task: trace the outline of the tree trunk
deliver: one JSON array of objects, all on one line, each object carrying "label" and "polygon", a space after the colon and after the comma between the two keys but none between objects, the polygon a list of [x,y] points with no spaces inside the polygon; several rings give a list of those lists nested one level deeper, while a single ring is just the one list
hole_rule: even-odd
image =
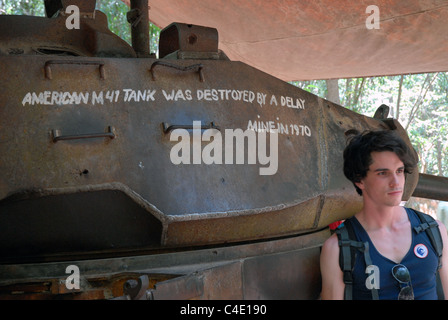
[{"label": "tree trunk", "polygon": [[401,74],[399,85],[398,100],[397,98],[396,113],[395,117],[398,121],[399,120],[400,104],[401,100],[402,88],[404,76],[402,75]]},{"label": "tree trunk", "polygon": [[[365,82],[365,78],[359,78],[356,80],[356,84],[354,92],[354,99],[352,103],[352,107],[354,107],[358,104]],[[361,84],[360,82],[361,80]]]},{"label": "tree trunk", "polygon": [[[436,78],[438,76],[438,72],[437,71],[431,79],[431,74],[427,74],[425,81],[422,86],[419,96],[416,102],[412,108],[410,114],[407,124],[405,127],[406,132],[407,131],[411,123],[419,108],[423,103],[425,98],[428,91],[431,87],[432,83]],[[428,84],[426,88],[425,87],[426,82],[428,82]]]},{"label": "tree trunk", "polygon": [[330,80],[326,80],[327,90],[327,95],[326,99],[330,101],[335,103],[340,104],[339,90],[338,79],[328,79]]},{"label": "tree trunk", "polygon": [[438,174],[439,176],[443,176],[442,156],[442,144],[440,140],[438,140],[437,143],[437,161],[438,169],[439,173]]}]

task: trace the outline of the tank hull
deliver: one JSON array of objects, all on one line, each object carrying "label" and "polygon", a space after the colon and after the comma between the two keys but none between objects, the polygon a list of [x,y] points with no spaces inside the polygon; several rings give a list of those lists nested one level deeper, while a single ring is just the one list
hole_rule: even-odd
[{"label": "tank hull", "polygon": [[[361,199],[342,174],[342,151],[345,145],[347,131],[388,128],[383,121],[359,115],[238,62],[222,61],[173,61],[168,67],[153,59],[69,58],[55,60],[39,56],[1,57],[1,73],[7,81],[1,86],[0,167],[3,174],[0,179],[2,260],[14,259],[17,252],[29,257],[68,252],[190,246],[257,240],[309,232],[351,215],[360,207]],[[212,145],[203,128],[191,130],[193,123],[206,127],[212,122],[219,130],[221,160],[206,164],[206,148]],[[268,165],[259,161],[263,131],[267,131],[266,144],[277,142],[277,154]],[[255,136],[258,140],[231,145],[225,136],[239,131]],[[188,137],[187,148],[179,151],[181,139],[172,137],[177,130],[167,130],[172,124]],[[249,164],[248,148],[259,156]],[[179,154],[191,152],[190,156],[178,164]],[[270,174],[262,174],[262,168],[271,170]],[[272,137],[277,129],[276,142]],[[237,160],[239,151],[244,157]],[[17,241],[6,241],[14,237]]]}]

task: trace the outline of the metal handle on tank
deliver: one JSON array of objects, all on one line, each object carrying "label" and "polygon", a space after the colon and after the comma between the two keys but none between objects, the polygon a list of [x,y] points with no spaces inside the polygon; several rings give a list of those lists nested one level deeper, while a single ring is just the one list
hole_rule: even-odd
[{"label": "metal handle on tank", "polygon": [[99,67],[100,78],[105,80],[104,62],[102,61],[94,61],[74,60],[50,60],[45,63],[44,67],[45,75],[46,78],[51,80],[52,78],[52,74],[51,67],[49,66],[56,64],[68,64],[73,65],[71,64],[86,65],[98,65]]},{"label": "metal handle on tank", "polygon": [[[194,129],[194,126],[192,125],[169,125],[168,123],[164,122],[163,121],[162,126],[163,132],[166,134],[176,129],[185,129],[189,130],[190,129]],[[211,123],[207,125],[201,126],[200,130],[213,129],[220,130],[220,127],[215,125],[215,123],[213,122],[209,122]]]},{"label": "metal handle on tank", "polygon": [[79,135],[65,135],[65,136],[61,134],[61,130],[55,129],[51,131],[52,133],[52,141],[55,143],[59,141],[66,140],[88,139],[95,138],[107,138],[114,139],[115,137],[115,130],[113,127],[109,126],[107,132],[99,133],[77,134]]},{"label": "metal handle on tank", "polygon": [[202,83],[203,82],[205,81],[203,73],[203,68],[204,68],[203,64],[196,64],[188,66],[182,66],[171,63],[164,61],[159,60],[154,62],[151,66],[149,70],[151,72],[152,78],[155,82],[156,78],[155,75],[154,70],[156,66],[161,66],[166,67],[173,68],[180,71],[188,71],[197,69],[197,71],[199,74],[199,79]]}]

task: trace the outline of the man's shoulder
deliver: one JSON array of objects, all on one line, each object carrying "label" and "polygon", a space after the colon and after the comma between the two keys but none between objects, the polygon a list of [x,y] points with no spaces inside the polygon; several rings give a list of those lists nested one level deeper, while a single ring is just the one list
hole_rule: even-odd
[{"label": "man's shoulder", "polygon": [[338,243],[338,239],[336,234],[333,234],[325,241],[322,247],[320,260],[321,264],[321,271],[328,276],[333,276],[335,271],[336,270],[340,270],[339,261],[339,257],[340,251]]},{"label": "man's shoulder", "polygon": [[339,241],[336,233],[333,233],[324,243],[322,249],[322,251],[324,254],[328,252],[329,253],[334,253],[339,251]]}]

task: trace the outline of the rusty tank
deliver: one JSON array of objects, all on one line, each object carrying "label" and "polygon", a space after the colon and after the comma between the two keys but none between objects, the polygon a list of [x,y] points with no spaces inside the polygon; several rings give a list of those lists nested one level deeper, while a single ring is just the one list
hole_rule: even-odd
[{"label": "rusty tank", "polygon": [[[361,115],[305,91],[238,61],[230,61],[219,48],[218,29],[175,22],[161,31],[159,59],[148,52],[147,1],[131,1],[132,47],[109,31],[105,14],[95,9],[95,1],[57,1],[45,1],[47,17],[0,16],[0,199],[0,299],[318,299],[320,292],[319,248],[330,235],[329,224],[351,216],[361,207],[361,199],[342,172],[342,154],[348,135],[370,129],[393,129],[411,146],[407,133],[396,120],[388,118],[388,107],[384,105],[371,117]],[[414,173],[407,177],[404,200],[414,195],[447,201],[446,179]],[[76,4],[81,12],[79,29],[67,29],[66,7]],[[79,275],[78,286],[69,286],[66,279]]]}]

